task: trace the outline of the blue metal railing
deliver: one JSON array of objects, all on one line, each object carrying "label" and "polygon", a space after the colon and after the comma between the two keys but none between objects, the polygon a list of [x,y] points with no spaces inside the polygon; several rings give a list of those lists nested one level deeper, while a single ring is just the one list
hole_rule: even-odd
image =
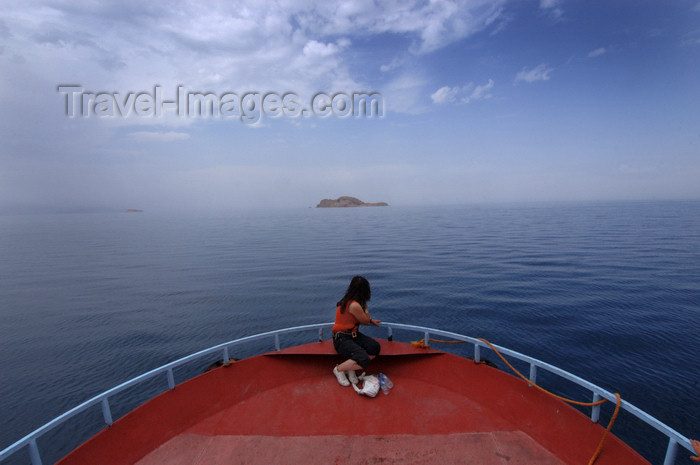
[{"label": "blue metal railing", "polygon": [[[280,335],[318,329],[318,339],[323,340],[323,328],[330,328],[331,322],[280,329],[245,337],[214,346],[174,361],[129,380],[84,402],[54,419],[0,452],[0,463],[26,446],[28,450],[32,465],[42,465],[41,455],[37,443],[38,438],[80,413],[100,403],[105,424],[110,426],[113,422],[109,398],[124,390],[165,373],[169,390],[175,388],[173,369],[210,354],[221,353],[224,361],[229,360],[229,348],[254,341],[273,337],[275,350],[280,351]],[[549,364],[509,349],[494,345],[499,352],[529,364],[530,370],[529,380],[535,384],[538,369],[542,369],[574,383],[590,391],[594,402],[604,399],[615,402],[615,395],[577,376]],[[689,451],[693,452],[689,439],[633,405],[623,400],[620,408],[635,416],[666,436],[669,440],[663,465],[674,465],[679,444]],[[393,335],[393,328],[424,333],[425,343],[428,344],[432,334],[469,343],[474,346],[474,357],[477,362],[481,360],[481,348],[491,349],[481,340],[451,332],[418,326],[383,322],[382,326],[386,327],[390,340]],[[592,407],[591,420],[597,422],[600,414],[600,406]]]},{"label": "blue metal railing", "polygon": [[[529,364],[530,370],[529,381],[536,383],[537,368],[540,368],[578,385],[592,392],[592,403],[603,399],[616,403],[616,398],[614,394],[573,374],[547,363],[512,350],[504,348],[494,344],[495,348],[501,353],[525,362]],[[621,400],[621,409],[630,413],[666,436],[669,440],[663,465],[674,465],[679,443],[689,451],[694,452],[690,440],[665,424],[627,401]],[[425,344],[429,344],[430,334],[467,342],[474,345],[474,361],[480,361],[481,348],[490,349],[488,345],[481,340],[451,332],[409,325],[387,323],[395,328],[424,331]],[[600,413],[600,406],[592,407],[591,420],[597,423]]]}]

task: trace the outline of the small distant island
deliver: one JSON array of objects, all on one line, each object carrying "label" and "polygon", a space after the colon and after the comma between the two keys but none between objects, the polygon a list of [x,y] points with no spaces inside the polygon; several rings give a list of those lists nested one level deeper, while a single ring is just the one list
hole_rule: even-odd
[{"label": "small distant island", "polygon": [[355,207],[373,207],[388,206],[388,203],[384,202],[372,203],[366,203],[354,197],[346,196],[342,196],[337,199],[324,199],[318,204],[316,208],[332,208]]},{"label": "small distant island", "polygon": [[126,213],[139,213],[143,212],[143,210],[135,209],[128,209],[127,208]]}]

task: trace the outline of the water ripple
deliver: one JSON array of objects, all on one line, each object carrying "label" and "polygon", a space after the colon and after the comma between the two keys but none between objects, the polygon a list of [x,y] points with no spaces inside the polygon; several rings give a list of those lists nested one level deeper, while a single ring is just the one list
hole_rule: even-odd
[{"label": "water ripple", "polygon": [[[75,215],[0,217],[0,302],[0,348],[4,361],[3,383],[0,387],[0,429],[7,444],[73,405],[132,376],[196,350],[251,333],[332,319],[334,306],[354,274],[365,274],[372,284],[371,312],[381,319],[439,327],[489,339],[540,358],[616,391],[688,435],[697,431],[700,338],[696,337],[700,312],[700,202],[625,202],[617,203],[509,205],[434,208],[328,209],[236,213],[223,217],[185,217],[149,215]],[[650,455],[656,440],[636,441],[636,445]],[[634,433],[622,427],[619,431],[634,443]]]}]

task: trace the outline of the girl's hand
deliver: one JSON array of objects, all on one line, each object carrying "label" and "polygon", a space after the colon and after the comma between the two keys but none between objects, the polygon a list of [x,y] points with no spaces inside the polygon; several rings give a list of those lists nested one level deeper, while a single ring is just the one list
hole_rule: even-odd
[{"label": "girl's hand", "polygon": [[379,327],[381,322],[381,320],[375,319],[371,319],[370,321],[370,325],[373,325]]},{"label": "girl's hand", "polygon": [[700,441],[696,440],[691,440],[691,444],[697,456],[695,457],[690,457],[693,461],[700,462]]}]

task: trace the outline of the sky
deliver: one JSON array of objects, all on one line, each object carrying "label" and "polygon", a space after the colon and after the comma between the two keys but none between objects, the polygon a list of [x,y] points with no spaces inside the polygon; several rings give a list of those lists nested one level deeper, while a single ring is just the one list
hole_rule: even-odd
[{"label": "sky", "polygon": [[[618,0],[312,1],[187,2],[3,0],[0,4],[0,211],[115,209],[227,211],[243,208],[285,208],[314,206],[322,199],[350,195],[368,202],[386,201],[391,205],[431,205],[526,201],[700,199],[700,0]],[[371,97],[369,110],[360,101]]]}]

